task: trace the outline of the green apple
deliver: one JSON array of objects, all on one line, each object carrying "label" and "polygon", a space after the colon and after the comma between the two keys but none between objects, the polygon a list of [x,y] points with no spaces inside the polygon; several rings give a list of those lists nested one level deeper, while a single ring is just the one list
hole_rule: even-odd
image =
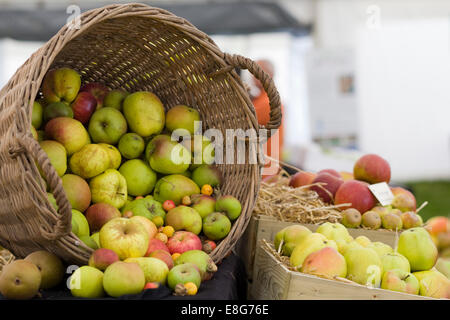
[{"label": "green apple", "polygon": [[77,297],[88,298],[99,298],[104,296],[103,282],[104,274],[99,270],[93,267],[87,266],[83,266],[75,270],[75,271],[71,276],[69,281],[69,288],[73,296]]},{"label": "green apple", "polygon": [[297,268],[301,268],[304,261],[308,255],[321,249],[325,247],[331,247],[338,250],[337,245],[334,240],[329,240],[323,235],[319,233],[312,233],[306,237],[301,243],[294,248],[291,254],[290,259],[290,263],[292,267]]},{"label": "green apple", "polygon": [[39,143],[41,147],[47,155],[52,165],[55,169],[57,173],[60,177],[64,175],[67,169],[67,156],[66,151],[63,145],[57,141],[49,140],[44,140]]},{"label": "green apple", "polygon": [[79,237],[85,236],[89,236],[90,235],[90,231],[88,222],[84,214],[79,211],[75,209],[72,209],[72,218],[76,223],[78,227],[78,233],[75,234]]},{"label": "green apple", "polygon": [[191,202],[191,207],[197,211],[203,219],[207,217],[206,216],[215,211],[215,204],[216,200],[212,197],[207,195],[199,194],[195,194],[190,196]]},{"label": "green apple", "polygon": [[372,243],[370,239],[365,236],[359,236],[354,239],[354,241],[355,241],[361,245],[361,246],[366,247],[367,247]]},{"label": "green apple", "polygon": [[438,256],[438,251],[429,233],[423,227],[418,227],[405,230],[400,234],[398,242],[397,251],[408,259],[412,271],[419,271],[431,269],[436,263]]},{"label": "green apple", "polygon": [[161,260],[156,258],[150,257],[139,257],[137,258],[127,258],[124,262],[132,262],[136,263],[140,266],[144,273],[145,277],[145,283],[153,282],[157,282],[165,285],[169,270],[168,266]]},{"label": "green apple", "polygon": [[211,187],[216,187],[221,185],[223,181],[223,177],[221,172],[216,166],[203,164],[201,165],[192,172],[192,180],[200,187],[206,184],[213,186]]},{"label": "green apple", "polygon": [[123,102],[125,98],[130,94],[124,90],[120,89],[116,89],[108,92],[104,99],[103,106],[104,107],[109,107],[114,108],[120,111],[122,111]]},{"label": "green apple", "polygon": [[226,195],[224,196],[220,196],[216,201],[216,211],[225,213],[231,221],[233,221],[237,219],[240,215],[242,210],[241,204],[238,199],[230,195]]},{"label": "green apple", "polygon": [[42,91],[45,101],[49,103],[63,101],[70,103],[75,99],[80,89],[81,85],[81,77],[78,72],[72,69],[68,68],[59,68],[48,71],[43,80],[42,85]]},{"label": "green apple", "polygon": [[[291,256],[293,249],[298,245],[312,233],[309,229],[304,226],[295,224],[294,225],[288,226],[279,231],[275,236],[274,241],[275,250],[281,250],[282,255]],[[281,243],[282,247],[280,248]]]},{"label": "green apple", "polygon": [[59,117],[64,117],[73,118],[74,116],[72,108],[67,104],[63,102],[55,102],[46,106],[43,111],[43,119],[45,123],[46,123],[52,119]]},{"label": "green apple", "polygon": [[202,282],[211,279],[214,274],[218,269],[216,265],[210,256],[205,252],[201,250],[189,250],[182,253],[175,261],[175,265],[179,265],[187,263],[192,263],[197,266],[201,276]]},{"label": "green apple", "polygon": [[62,144],[65,148],[68,156],[70,156],[81,149],[85,145],[90,144],[90,138],[88,133],[82,123],[77,120],[71,118],[63,117],[51,119],[45,126],[45,134],[48,139],[56,140]]},{"label": "green apple", "polygon": [[100,247],[99,232],[96,232],[91,235],[92,238],[96,243],[99,249]]},{"label": "green apple", "polygon": [[102,202],[110,204],[119,209],[124,206],[127,200],[127,185],[126,180],[118,170],[112,169],[107,169],[105,172],[95,177],[90,180],[89,185],[91,190],[92,198],[92,202],[97,203]]},{"label": "green apple", "polygon": [[32,109],[32,126],[37,129],[38,129],[41,127],[43,119],[43,108],[42,104],[37,101],[34,101]]},{"label": "green apple", "polygon": [[386,271],[382,277],[381,288],[384,289],[400,292],[411,294],[419,294],[419,282],[413,274],[401,269],[391,269],[393,270]]},{"label": "green apple", "polygon": [[184,129],[188,131],[192,136],[195,130],[194,125],[195,121],[200,121],[200,115],[198,111],[194,109],[184,105],[177,105],[168,110],[166,116],[165,123],[168,130],[173,131],[177,129]]},{"label": "green apple", "polygon": [[135,133],[125,133],[120,139],[118,145],[119,150],[123,157],[127,159],[132,159],[139,158],[145,149],[145,142],[142,137]]},{"label": "green apple", "polygon": [[72,174],[65,174],[62,178],[62,185],[64,189],[66,196],[72,207],[74,209],[84,212],[89,206],[91,202],[91,191],[87,182],[82,178],[76,175]]},{"label": "green apple", "polygon": [[166,214],[163,208],[161,203],[155,200],[150,196],[148,196],[142,199],[136,199],[128,201],[121,209],[122,214],[130,210],[133,214],[133,216],[142,216],[147,218],[151,220],[158,215],[164,219]]},{"label": "green apple", "polygon": [[360,284],[369,286],[374,287],[380,287],[382,274],[383,274],[383,266],[381,260],[376,252],[372,249],[364,247],[361,248],[355,247],[347,250],[344,254],[345,259],[347,264],[347,278]]},{"label": "green apple", "polygon": [[316,232],[319,233],[323,234],[327,239],[336,241],[339,240],[343,240],[347,241],[350,240],[350,235],[347,230],[346,227],[339,223],[334,223],[326,222],[322,224],[317,228]]},{"label": "green apple", "polygon": [[192,282],[199,288],[201,284],[201,277],[200,272],[198,268],[195,264],[191,263],[184,263],[175,266],[169,271],[167,279],[167,284],[171,290],[175,290],[176,284],[184,284],[188,282]]},{"label": "green apple", "polygon": [[176,141],[172,141],[171,137],[167,135],[157,135],[147,145],[145,152],[145,156],[153,170],[165,174],[175,174],[185,172],[189,167],[191,159],[191,154],[184,146]]},{"label": "green apple", "polygon": [[440,258],[439,257],[435,266],[436,269],[443,274],[449,279],[450,279],[450,260],[449,258],[445,258],[441,257]]},{"label": "green apple", "polygon": [[119,297],[123,295],[130,294],[137,294],[141,292],[144,288],[145,284],[145,276],[143,271],[140,266],[136,263],[129,263],[121,261],[118,261],[113,263],[107,267],[104,273],[103,281],[103,285],[104,289],[109,296],[115,297]]},{"label": "green apple", "polygon": [[387,271],[395,269],[403,270],[405,272],[410,274],[411,270],[409,262],[404,256],[397,252],[390,252],[392,253],[387,253],[381,256],[381,261],[383,265],[383,271]]},{"label": "green apple", "polygon": [[168,212],[165,218],[166,225],[172,226],[176,231],[180,230],[184,230],[189,231],[197,235],[199,234],[202,229],[202,219],[198,212],[191,208],[183,205],[179,205]]},{"label": "green apple", "polygon": [[36,141],[40,141],[39,138],[37,130],[32,126],[30,126],[31,133],[33,137]]},{"label": "green apple", "polygon": [[102,108],[95,111],[91,117],[88,128],[89,133],[91,136],[93,141],[97,143],[105,143],[113,145],[117,143],[123,134],[127,133],[127,123],[124,117],[120,111],[116,109],[112,108]]},{"label": "green apple", "polygon": [[109,156],[110,162],[110,164],[108,168],[113,169],[118,169],[120,166],[122,161],[122,157],[119,151],[115,146],[104,143],[100,143],[97,145],[104,147],[107,151]]},{"label": "green apple", "polygon": [[148,232],[144,225],[138,221],[126,218],[114,218],[102,226],[99,237],[101,248],[104,248],[112,250],[117,253],[117,254],[121,260],[132,257],[143,257],[147,251],[150,237]]},{"label": "green apple", "polygon": [[208,239],[215,240],[220,240],[226,237],[229,233],[231,229],[231,222],[226,215],[218,212],[213,212],[206,217],[203,221],[203,232]]},{"label": "green apple", "polygon": [[418,272],[414,272],[413,274],[419,281],[419,295],[424,296],[435,298],[443,298],[450,299],[450,280],[444,275],[440,272],[434,268],[430,270]]},{"label": "green apple", "polygon": [[97,144],[87,144],[80,150],[72,155],[70,159],[69,164],[71,171],[75,174],[85,179],[88,179],[96,176],[102,173],[110,167],[110,159],[109,154],[105,147],[101,146]]},{"label": "green apple", "polygon": [[152,135],[158,134],[163,130],[165,122],[165,112],[163,104],[155,94],[145,91],[140,91],[128,95],[123,102],[123,112],[131,131],[136,133],[142,137],[148,137]]},{"label": "green apple", "polygon": [[208,137],[196,134],[192,137],[187,137],[183,136],[182,139],[181,144],[192,153],[191,161],[190,170],[194,170],[203,164],[210,165],[214,163],[215,159],[215,145]]},{"label": "green apple", "polygon": [[200,193],[200,189],[195,182],[190,179],[189,178],[179,174],[165,176],[158,180],[155,186],[153,196],[154,194],[154,199],[162,203],[167,200],[172,200],[177,205],[181,203],[181,199],[185,196],[189,196]]},{"label": "green apple", "polygon": [[363,248],[363,246],[359,243],[355,241],[354,240],[349,242],[340,240],[339,240],[337,241],[336,241],[338,245],[338,251],[342,254],[344,255],[347,250],[354,248]]},{"label": "green apple", "polygon": [[148,194],[152,192],[157,180],[157,175],[150,167],[147,163],[142,160],[138,159],[133,159],[125,162],[120,166],[119,172],[123,175],[126,180],[128,193],[133,196],[143,196]]},{"label": "green apple", "polygon": [[85,236],[80,236],[79,238],[86,246],[90,247],[90,248],[95,250],[99,248],[96,242],[92,237],[88,235],[89,236],[83,235]]}]

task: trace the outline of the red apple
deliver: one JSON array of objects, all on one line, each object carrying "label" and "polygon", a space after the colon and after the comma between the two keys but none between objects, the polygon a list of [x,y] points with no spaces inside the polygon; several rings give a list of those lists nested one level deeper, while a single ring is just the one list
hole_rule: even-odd
[{"label": "red apple", "polygon": [[99,109],[103,107],[103,103],[106,96],[110,90],[104,85],[100,83],[96,82],[92,82],[92,83],[85,84],[85,85],[81,87],[80,92],[88,92],[93,96],[94,96],[97,101],[97,104],[96,109]]},{"label": "red apple", "polygon": [[149,289],[156,289],[158,288],[160,284],[157,282],[151,282],[147,283],[144,287],[144,290]]},{"label": "red apple", "polygon": [[168,241],[167,246],[171,254],[176,253],[182,253],[191,250],[202,250],[202,244],[200,238],[192,232],[184,231],[177,231]]},{"label": "red apple", "polygon": [[214,250],[217,246],[215,242],[211,240],[206,240],[203,242],[202,249],[203,251],[209,254],[210,253]]},{"label": "red apple", "polygon": [[[333,199],[338,189],[344,182],[340,177],[340,174],[338,177],[326,172],[324,172],[317,175],[313,182],[314,183],[325,183],[321,186],[314,186],[310,187],[310,190],[315,191],[324,202],[329,203],[333,202]],[[327,191],[323,190],[326,189]]]},{"label": "red apple", "polygon": [[176,206],[174,202],[175,201],[169,200],[165,200],[162,205],[163,209],[167,212],[176,207]]},{"label": "red apple", "polygon": [[147,251],[145,255],[147,257],[153,252],[157,250],[163,250],[169,252],[170,252],[168,248],[165,243],[158,239],[154,238],[149,240],[149,246]]},{"label": "red apple", "polygon": [[435,216],[426,221],[426,227],[425,227],[431,235],[437,236],[438,234],[443,233],[450,231],[450,220],[448,217],[442,216]]},{"label": "red apple", "polygon": [[402,212],[413,211],[415,212],[416,208],[416,201],[415,197],[410,191],[400,187],[392,187],[391,190],[394,195],[394,198],[391,204],[392,206],[393,207],[398,209],[402,211]]},{"label": "red apple", "polygon": [[351,204],[349,206],[339,207],[343,210],[350,208],[354,208],[360,212],[364,212],[368,211],[375,206],[377,202],[375,198],[369,188],[368,189],[369,184],[361,181],[353,180],[349,180],[342,183],[335,195],[334,205],[349,203]]},{"label": "red apple", "polygon": [[122,216],[119,210],[115,207],[109,204],[105,203],[97,203],[90,206],[85,212],[86,218],[89,224],[90,230],[93,232],[99,231],[104,224],[112,219],[117,218]]},{"label": "red apple", "polygon": [[294,188],[302,186],[309,185],[312,183],[316,176],[316,174],[309,172],[304,171],[300,171],[298,172],[292,176],[289,182],[289,186],[294,187]]},{"label": "red apple", "polygon": [[354,166],[354,175],[355,179],[367,182],[371,184],[383,182],[389,183],[391,176],[391,171],[389,163],[381,157],[375,154],[367,154],[358,159]]},{"label": "red apple", "polygon": [[72,103],[71,105],[72,111],[73,109],[74,118],[84,124],[88,123],[91,116],[96,109],[97,105],[97,101],[95,97],[91,93],[87,92],[80,92]]},{"label": "red apple", "polygon": [[102,271],[106,270],[107,267],[113,263],[120,260],[117,254],[117,253],[112,250],[103,248],[99,248],[101,249],[96,249],[92,254],[88,262],[89,266],[94,267]]},{"label": "red apple", "polygon": [[174,266],[174,262],[170,253],[165,250],[156,250],[152,252],[151,252],[149,256],[150,257],[156,258],[162,261],[166,264],[169,269],[169,270]]}]

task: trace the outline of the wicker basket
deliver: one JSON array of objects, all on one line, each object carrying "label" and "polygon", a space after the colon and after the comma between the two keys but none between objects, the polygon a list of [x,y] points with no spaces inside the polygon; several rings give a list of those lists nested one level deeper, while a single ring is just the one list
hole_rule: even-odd
[{"label": "wicker basket", "polygon": [[[86,263],[92,251],[71,232],[71,207],[64,192],[61,181],[45,153],[31,135],[30,128],[33,101],[39,92],[42,80],[48,69],[65,66],[70,67],[81,73],[84,82],[102,82],[113,89],[122,88],[130,91],[145,90],[153,92],[160,97],[166,109],[178,104],[188,104],[201,112],[204,128],[217,128],[225,134],[225,129],[240,128],[244,130],[259,128],[251,100],[235,68],[247,69],[260,80],[268,94],[271,106],[270,119],[266,129],[277,129],[281,121],[281,115],[279,95],[272,80],[251,60],[240,56],[223,53],[210,38],[187,21],[164,10],[141,4],[109,5],[81,14],[81,28],[77,29],[65,26],[51,39],[28,59],[0,92],[0,244],[19,257],[23,257],[33,251],[43,249],[53,252],[69,263]],[[225,164],[220,166],[225,178],[222,188],[223,193],[235,195],[241,202],[243,210],[226,239],[222,240],[211,255],[215,262],[220,262],[233,247],[247,226],[259,189],[261,165],[249,163],[244,164]],[[54,194],[59,210],[55,210],[47,199],[46,185],[40,174],[36,163],[42,168],[50,191]]]}]

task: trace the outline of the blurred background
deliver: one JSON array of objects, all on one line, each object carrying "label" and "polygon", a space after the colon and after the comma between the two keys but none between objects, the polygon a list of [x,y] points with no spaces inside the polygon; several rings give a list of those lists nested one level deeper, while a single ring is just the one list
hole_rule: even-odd
[{"label": "blurred background", "polygon": [[[447,215],[450,211],[450,26],[450,0],[285,0],[245,1],[168,0],[142,2],[166,9],[188,20],[211,37],[224,52],[241,54],[256,60],[266,60],[273,68],[274,78],[282,98],[284,109],[283,125],[284,129],[283,160],[296,167],[311,171],[333,168],[339,171],[352,171],[355,160],[363,153],[377,153],[390,162],[393,182],[409,187],[416,195],[419,207],[426,200],[430,204],[421,212],[425,220],[432,215]],[[75,14],[108,4],[126,1],[0,0],[0,86],[1,88],[29,56],[49,39]],[[242,76],[251,87],[252,96],[257,97],[260,90],[252,83],[250,75],[244,72]]]}]

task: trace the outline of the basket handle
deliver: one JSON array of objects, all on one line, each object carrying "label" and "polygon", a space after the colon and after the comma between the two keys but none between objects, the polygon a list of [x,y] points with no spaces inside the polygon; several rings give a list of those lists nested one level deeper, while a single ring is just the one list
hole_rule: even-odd
[{"label": "basket handle", "polygon": [[280,128],[282,117],[280,96],[278,91],[272,78],[254,61],[250,59],[240,55],[234,54],[233,55],[225,53],[224,55],[224,59],[230,66],[248,70],[254,77],[260,81],[264,89],[267,94],[269,99],[270,111],[270,118],[268,123],[264,126],[259,126],[262,128],[268,129],[267,138],[271,137],[271,130]]},{"label": "basket handle", "polygon": [[20,137],[18,140],[19,145],[35,158],[44,175],[49,187],[55,198],[58,210],[55,210],[57,214],[57,221],[54,229],[50,234],[42,229],[41,230],[43,236],[49,240],[55,240],[68,234],[71,232],[71,206],[63,188],[61,179],[52,165],[47,155],[40,146],[38,142],[28,134]]}]

